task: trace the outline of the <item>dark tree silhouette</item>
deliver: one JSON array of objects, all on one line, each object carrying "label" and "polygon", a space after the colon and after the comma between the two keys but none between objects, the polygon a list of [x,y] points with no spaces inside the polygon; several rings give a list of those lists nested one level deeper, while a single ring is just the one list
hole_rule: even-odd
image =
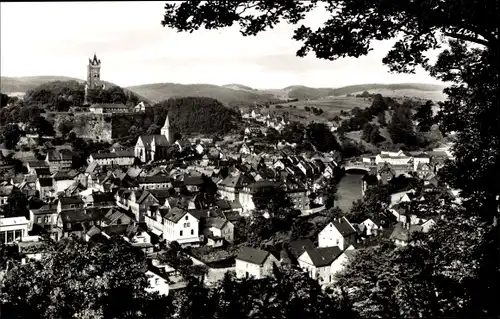
[{"label": "dark tree silhouette", "polygon": [[420,106],[417,111],[413,118],[414,120],[418,121],[418,125],[417,126],[420,132],[428,132],[431,128],[434,123],[433,114],[432,108],[433,102],[429,100],[425,104]]}]

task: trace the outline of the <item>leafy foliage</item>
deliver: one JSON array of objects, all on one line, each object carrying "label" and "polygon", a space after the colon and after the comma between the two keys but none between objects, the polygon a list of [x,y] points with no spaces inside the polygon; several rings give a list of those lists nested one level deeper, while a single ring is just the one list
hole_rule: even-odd
[{"label": "leafy foliage", "polygon": [[415,120],[419,121],[418,126],[419,131],[426,132],[430,130],[432,126],[434,121],[433,117],[432,106],[433,105],[432,101],[428,101],[423,105],[421,105],[418,109],[417,113],[414,116],[414,120]]},{"label": "leafy foliage", "polygon": [[388,131],[394,144],[398,144],[401,143],[407,146],[411,146],[416,144],[416,140],[411,110],[409,107],[399,106],[393,110],[391,121],[388,126]]},{"label": "leafy foliage", "polygon": [[16,124],[8,124],[0,129],[0,142],[5,142],[5,145],[7,149],[14,149],[21,137],[21,130],[20,130],[18,125]]},{"label": "leafy foliage", "polygon": [[24,98],[25,104],[30,105],[39,105],[43,108],[52,111],[67,111],[72,106],[82,106],[85,94],[84,84],[74,81],[55,81],[42,84],[37,87],[27,91]]},{"label": "leafy foliage", "polygon": [[[73,238],[66,238],[53,245],[45,257],[40,261],[31,261],[23,265],[18,265],[7,274],[2,291],[2,299],[4,303],[2,309],[7,317],[29,318],[80,317],[132,318],[143,317],[148,318],[153,314],[157,315],[159,306],[164,311],[168,310],[169,298],[160,298],[157,294],[147,293],[148,282],[145,272],[146,268],[145,259],[127,243],[120,239],[114,239],[91,246],[90,244]],[[155,308],[150,306],[156,304]]]},{"label": "leafy foliage", "polygon": [[340,146],[336,138],[324,123],[311,123],[307,126],[306,133],[308,140],[315,146],[318,151],[323,152],[336,151],[340,150]]},{"label": "leafy foliage", "polygon": [[156,125],[163,127],[168,112],[171,125],[175,130],[184,134],[198,133],[215,134],[226,134],[237,127],[241,119],[241,115],[233,109],[227,108],[215,99],[200,97],[187,97],[185,98],[171,99],[158,103],[146,111],[146,116]]}]

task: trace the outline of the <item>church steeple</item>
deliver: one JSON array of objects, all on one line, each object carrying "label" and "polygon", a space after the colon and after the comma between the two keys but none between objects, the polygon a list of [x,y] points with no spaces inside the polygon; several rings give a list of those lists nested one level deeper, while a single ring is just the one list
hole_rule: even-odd
[{"label": "church steeple", "polygon": [[161,135],[165,136],[167,140],[169,143],[173,143],[173,140],[170,129],[169,117],[168,114],[167,114],[164,126],[163,127],[161,130]]}]

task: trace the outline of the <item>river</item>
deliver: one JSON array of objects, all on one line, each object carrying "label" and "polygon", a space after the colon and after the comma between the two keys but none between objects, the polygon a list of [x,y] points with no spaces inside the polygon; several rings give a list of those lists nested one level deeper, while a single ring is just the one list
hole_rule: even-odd
[{"label": "river", "polygon": [[340,181],[337,187],[337,193],[338,199],[335,205],[340,208],[345,212],[350,210],[353,202],[362,197],[361,191],[361,187],[362,179],[364,175],[359,173],[345,173],[345,174]]}]

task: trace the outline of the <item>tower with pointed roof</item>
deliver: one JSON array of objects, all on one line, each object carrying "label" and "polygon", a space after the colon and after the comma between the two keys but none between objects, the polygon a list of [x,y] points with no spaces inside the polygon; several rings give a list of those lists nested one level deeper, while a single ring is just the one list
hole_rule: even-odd
[{"label": "tower with pointed roof", "polygon": [[101,60],[97,58],[96,53],[94,53],[93,59],[89,59],[89,63],[87,67],[87,80],[85,86],[85,97],[84,104],[88,104],[88,100],[87,97],[88,93],[88,89],[92,89],[98,87],[105,88],[105,86],[101,81],[100,76],[101,64]]},{"label": "tower with pointed roof", "polygon": [[167,140],[170,144],[174,142],[173,139],[173,135],[171,130],[170,129],[169,117],[168,114],[167,114],[164,126],[161,129],[161,135],[165,136]]},{"label": "tower with pointed roof", "polygon": [[95,52],[94,55],[93,59],[89,59],[89,63],[87,67],[87,85],[89,88],[93,88],[100,85],[100,76],[101,62],[97,57]]}]

